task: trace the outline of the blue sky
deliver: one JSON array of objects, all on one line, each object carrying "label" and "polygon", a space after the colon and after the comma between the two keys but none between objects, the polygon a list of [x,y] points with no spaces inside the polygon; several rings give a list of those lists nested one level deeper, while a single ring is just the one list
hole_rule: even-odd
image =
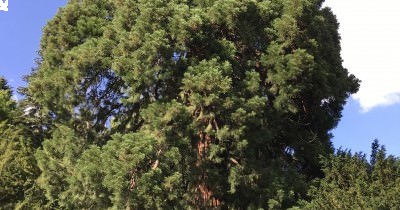
[{"label": "blue sky", "polygon": [[388,152],[400,156],[400,134],[399,130],[400,120],[400,39],[400,14],[397,9],[400,8],[400,1],[396,0],[384,0],[380,1],[372,0],[326,0],[325,5],[331,7],[338,19],[340,24],[339,32],[342,38],[341,44],[342,50],[343,65],[352,73],[362,80],[361,86],[359,92],[351,97],[343,113],[343,117],[338,127],[332,132],[335,136],[333,142],[336,147],[341,146],[357,151],[361,150],[366,152],[370,152],[370,144],[374,138],[378,138],[382,144],[386,146]]},{"label": "blue sky", "polygon": [[48,20],[52,18],[56,13],[58,8],[66,4],[67,0],[13,0],[9,0],[8,12],[0,11],[0,74],[6,77],[12,87],[17,87],[23,85],[22,79],[22,75],[26,75],[30,73],[31,69],[35,66],[34,61],[37,56],[42,29]]},{"label": "blue sky", "polygon": [[[400,124],[400,61],[400,40],[400,15],[397,11],[400,5],[396,0],[375,1],[371,0],[327,0],[325,5],[330,6],[339,19],[342,39],[342,55],[345,67],[363,81],[359,93],[351,97],[343,112],[343,117],[337,128],[332,131],[334,136],[333,142],[335,147],[349,148],[353,151],[361,151],[369,153],[372,140],[378,138],[382,144],[386,145],[388,153],[400,156],[400,132],[397,131]],[[0,74],[7,78],[11,86],[16,87],[25,85],[21,76],[28,74],[35,65],[34,61],[37,56],[42,29],[48,20],[54,16],[58,8],[66,4],[67,0],[37,0],[33,1],[19,0],[9,0],[9,12],[0,11]]]}]

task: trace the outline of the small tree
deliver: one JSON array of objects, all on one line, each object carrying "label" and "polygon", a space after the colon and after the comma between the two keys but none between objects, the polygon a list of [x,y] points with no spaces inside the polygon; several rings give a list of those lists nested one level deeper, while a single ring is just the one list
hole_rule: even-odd
[{"label": "small tree", "polygon": [[[22,124],[20,119],[21,111],[14,100],[12,98],[12,92],[6,81],[3,77],[0,77],[0,208],[5,209],[35,207],[40,206],[41,201],[35,198],[34,197],[33,192],[40,193],[36,184],[35,181],[39,173],[34,156],[33,157],[34,149],[30,137],[26,135],[26,127]],[[30,204],[23,202],[26,200],[30,200]]]},{"label": "small tree", "polygon": [[329,157],[323,160],[323,169],[325,176],[321,180],[316,180],[315,184],[309,192],[310,201],[304,203],[303,208],[306,209],[399,209],[400,205],[397,198],[400,196],[400,160],[391,156],[387,156],[384,147],[381,147],[376,139],[372,144],[372,153],[370,162],[367,161],[364,154],[357,153],[353,155],[349,152],[339,150],[336,154]]}]

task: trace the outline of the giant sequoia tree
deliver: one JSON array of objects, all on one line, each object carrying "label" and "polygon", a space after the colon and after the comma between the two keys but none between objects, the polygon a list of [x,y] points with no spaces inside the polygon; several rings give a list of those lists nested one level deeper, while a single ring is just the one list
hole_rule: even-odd
[{"label": "giant sequoia tree", "polygon": [[340,53],[340,40],[336,18],[328,8],[321,8],[322,0],[112,0],[70,0],[47,25],[43,31],[38,68],[28,77],[29,86],[23,91],[26,96],[27,115],[40,120],[34,124],[44,141],[35,156],[42,172],[38,182],[45,191],[51,207],[74,209],[131,208],[138,209],[207,207],[236,208],[286,208],[294,204],[297,199],[305,195],[307,181],[321,175],[319,156],[332,153],[329,131],[337,125],[346,97],[358,90],[358,80],[343,68]]}]

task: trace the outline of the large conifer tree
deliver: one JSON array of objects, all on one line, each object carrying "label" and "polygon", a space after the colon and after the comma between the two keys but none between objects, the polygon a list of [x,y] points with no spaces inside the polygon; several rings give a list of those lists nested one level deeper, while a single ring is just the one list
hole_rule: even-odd
[{"label": "large conifer tree", "polygon": [[42,173],[40,183],[52,205],[67,208],[155,208],[190,207],[255,208],[262,207],[271,209],[288,207],[305,194],[307,181],[321,174],[318,156],[332,153],[329,130],[336,126],[347,97],[358,90],[358,80],[343,67],[340,55],[340,40],[336,18],[328,8],[321,8],[322,0],[167,0],[70,0],[46,26],[42,38],[38,68],[28,77],[29,86],[25,89],[26,106],[42,119],[39,131],[44,133],[43,149],[37,152],[36,157]]}]

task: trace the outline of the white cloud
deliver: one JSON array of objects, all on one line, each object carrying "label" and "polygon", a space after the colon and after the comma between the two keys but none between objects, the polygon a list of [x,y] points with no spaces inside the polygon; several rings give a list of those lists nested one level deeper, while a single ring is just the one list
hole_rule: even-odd
[{"label": "white cloud", "polygon": [[13,100],[18,101],[19,100],[18,96],[14,94],[12,97]]},{"label": "white cloud", "polygon": [[385,106],[400,103],[400,14],[399,10],[400,6],[400,1],[396,0],[383,0],[379,1],[373,0],[327,0],[324,5],[331,7],[340,22],[340,27],[339,31],[342,38],[342,57],[344,61],[343,65],[353,74],[363,81],[362,82],[359,92],[352,97],[360,103],[362,111],[366,112],[377,106]]}]

